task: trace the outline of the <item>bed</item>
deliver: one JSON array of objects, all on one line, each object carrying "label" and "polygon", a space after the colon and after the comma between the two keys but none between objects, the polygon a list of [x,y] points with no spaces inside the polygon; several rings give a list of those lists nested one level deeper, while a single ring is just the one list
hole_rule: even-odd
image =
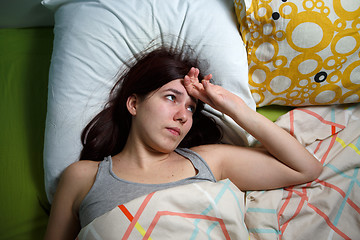
[{"label": "bed", "polygon": [[[360,5],[358,0],[344,1],[325,1],[317,0],[297,1],[225,0],[123,1],[107,0],[87,1],[47,0],[42,2],[55,16],[55,26],[41,27],[19,25],[0,30],[1,122],[3,128],[1,136],[1,178],[0,182],[2,223],[0,229],[0,239],[41,239],[44,233],[49,209],[59,176],[68,165],[77,160],[81,146],[79,134],[84,125],[103,105],[117,71],[133,53],[140,51],[154,39],[156,44],[166,43],[180,45],[185,42],[193,46],[195,52],[207,60],[207,70],[213,73],[216,82],[244,98],[248,105],[288,131],[324,164],[324,170],[318,179],[308,184],[269,191],[239,192],[227,181],[221,182],[215,188],[199,185],[157,193],[115,208],[115,216],[125,223],[129,239],[155,239],[157,226],[161,233],[170,226],[160,224],[163,215],[176,217],[175,225],[183,222],[192,239],[205,239],[200,233],[204,230],[206,238],[213,239],[360,239],[360,177],[358,172],[360,164]],[[222,125],[225,131],[224,143],[257,146],[257,141],[226,117],[207,106],[206,110]],[[176,208],[178,199],[168,199],[176,192],[188,192],[199,191],[191,209]],[[83,239],[102,230],[106,220],[98,220],[78,236]],[[168,205],[152,203],[149,208],[142,208],[144,200],[167,198]],[[190,238],[187,236],[170,236],[175,239]],[[234,219],[233,213],[239,218],[230,223],[228,219]]]}]

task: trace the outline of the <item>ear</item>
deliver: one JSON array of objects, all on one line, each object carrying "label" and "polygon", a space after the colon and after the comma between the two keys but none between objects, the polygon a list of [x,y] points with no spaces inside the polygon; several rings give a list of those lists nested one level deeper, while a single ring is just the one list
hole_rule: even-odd
[{"label": "ear", "polygon": [[136,115],[136,111],[138,102],[138,97],[134,94],[132,94],[132,95],[128,97],[127,102],[126,101],[127,108],[130,114],[134,116]]}]

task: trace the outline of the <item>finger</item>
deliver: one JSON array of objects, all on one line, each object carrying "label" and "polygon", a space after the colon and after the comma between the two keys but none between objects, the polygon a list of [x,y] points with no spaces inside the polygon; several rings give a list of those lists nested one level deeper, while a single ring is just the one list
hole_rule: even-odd
[{"label": "finger", "polygon": [[206,93],[206,95],[211,96],[212,96],[216,93],[214,92],[215,90],[213,87],[215,86],[209,81],[211,80],[203,80],[202,82],[203,88]]},{"label": "finger", "polygon": [[194,73],[194,78],[196,78],[197,79],[200,71],[199,70],[198,68],[195,68]]},{"label": "finger", "polygon": [[207,97],[202,100],[202,101],[211,106],[215,108],[215,106],[213,100],[213,99],[217,97],[216,90],[215,92],[214,85],[208,80],[203,80],[202,83],[204,89],[204,93],[203,95]]},{"label": "finger", "polygon": [[191,78],[194,78],[195,77],[196,69],[193,67],[192,66],[187,75]]},{"label": "finger", "polygon": [[209,80],[203,79],[205,80],[201,80],[203,81],[201,82],[204,88],[204,90],[209,91],[210,90],[209,87],[210,89],[209,84],[211,84]]},{"label": "finger", "polygon": [[204,79],[204,80],[208,80],[212,79],[212,74],[209,74],[205,76]]},{"label": "finger", "polygon": [[185,75],[184,78],[184,85],[186,88],[192,85],[192,83],[191,78],[187,75]]},{"label": "finger", "polygon": [[185,76],[184,79],[184,84],[185,88],[189,95],[197,99],[204,101],[204,98],[206,95],[204,87],[200,82],[194,83],[192,83],[189,76]]},{"label": "finger", "polygon": [[198,76],[200,72],[198,68],[196,68],[192,67],[189,71],[186,78],[186,82],[185,81],[185,76],[184,79],[184,83],[186,83],[186,86],[187,85],[192,84],[198,87],[202,87],[199,85],[199,81]]},{"label": "finger", "polygon": [[199,91],[204,90],[203,86],[202,85],[202,84],[197,81],[194,81],[193,78],[192,78],[187,75],[184,78],[184,79],[183,83],[186,89],[189,93],[190,95],[194,93],[194,90]]}]

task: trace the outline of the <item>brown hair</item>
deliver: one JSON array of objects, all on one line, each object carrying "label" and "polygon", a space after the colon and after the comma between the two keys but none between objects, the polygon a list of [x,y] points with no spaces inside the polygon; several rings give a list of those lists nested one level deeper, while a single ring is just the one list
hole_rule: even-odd
[{"label": "brown hair", "polygon": [[[85,128],[82,133],[81,138],[83,148],[80,155],[80,159],[95,160],[99,161],[109,155],[113,156],[121,152],[127,140],[129,134],[132,118],[126,107],[126,102],[129,96],[136,94],[139,96],[145,96],[153,91],[158,89],[167,83],[175,79],[183,78],[189,71],[191,67],[200,67],[197,58],[190,58],[187,50],[187,58],[183,52],[172,48],[160,47],[148,53],[143,53],[135,56],[136,62],[122,73],[111,91],[109,100],[102,111],[95,116]],[[199,101],[193,117],[193,126],[178,147],[188,147],[199,145],[219,142],[222,135],[220,128],[213,119],[203,114],[203,103]],[[200,74],[199,79],[204,78]]]}]

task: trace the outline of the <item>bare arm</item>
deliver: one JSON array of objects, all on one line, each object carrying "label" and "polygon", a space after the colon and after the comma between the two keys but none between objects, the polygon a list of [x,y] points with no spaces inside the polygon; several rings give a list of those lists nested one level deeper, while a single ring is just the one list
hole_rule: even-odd
[{"label": "bare arm", "polygon": [[199,152],[204,158],[208,160],[218,178],[220,179],[229,178],[242,190],[251,190],[270,189],[299,184],[311,181],[317,178],[322,170],[322,166],[298,141],[285,131],[269,120],[248,107],[241,98],[219,86],[208,83],[209,75],[199,84],[197,80],[198,70],[192,69],[184,80],[184,84],[189,94],[203,101],[218,110],[229,116],[238,124],[262,143],[267,151],[262,151],[258,149],[224,145],[212,146],[204,146],[193,149]]},{"label": "bare arm", "polygon": [[69,166],[62,175],[53,201],[46,233],[44,239],[55,240],[75,239],[80,230],[80,224],[78,214],[79,207],[82,200],[91,187],[94,181],[97,169],[97,163],[88,161],[80,161]]}]

